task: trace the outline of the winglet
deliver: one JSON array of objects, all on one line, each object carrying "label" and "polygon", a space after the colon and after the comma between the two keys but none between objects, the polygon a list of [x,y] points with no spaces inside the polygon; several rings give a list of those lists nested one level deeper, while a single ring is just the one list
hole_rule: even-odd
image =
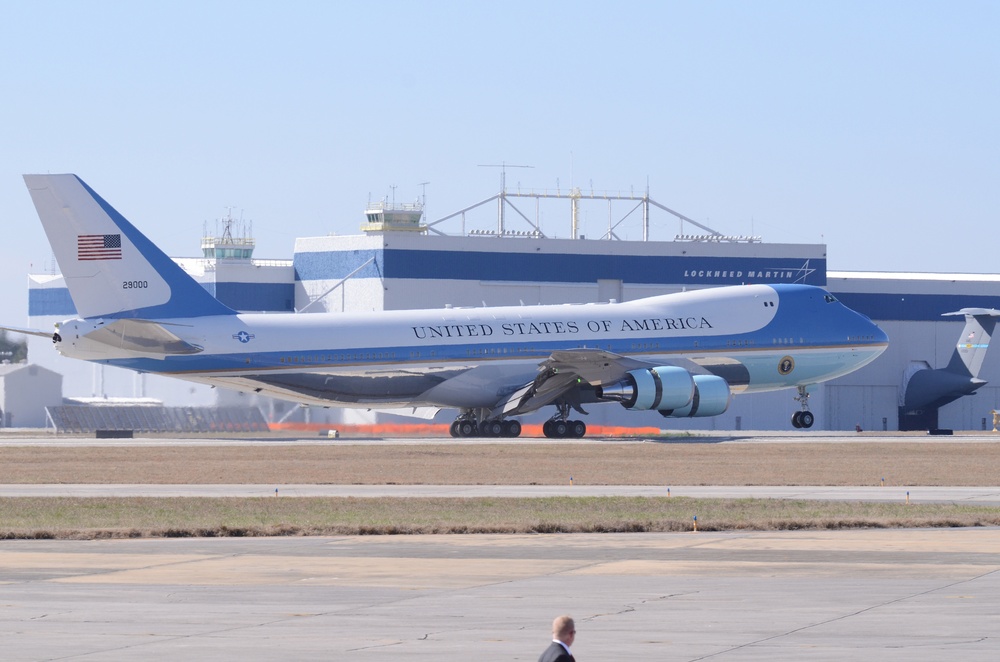
[{"label": "winglet", "polygon": [[25,175],[24,179],[79,314],[83,317],[162,319],[236,314],[216,299],[75,174]]}]

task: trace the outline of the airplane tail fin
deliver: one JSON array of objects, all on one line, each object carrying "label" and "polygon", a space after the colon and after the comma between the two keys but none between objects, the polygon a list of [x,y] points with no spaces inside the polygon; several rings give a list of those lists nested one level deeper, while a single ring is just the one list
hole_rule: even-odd
[{"label": "airplane tail fin", "polygon": [[974,378],[978,376],[987,352],[989,345],[1000,311],[995,309],[973,308],[965,308],[955,312],[943,314],[946,316],[965,315],[966,324],[947,367],[946,371]]},{"label": "airplane tail fin", "polygon": [[75,174],[25,175],[24,179],[79,315],[85,318],[163,319],[231,314],[236,313],[216,299]]}]

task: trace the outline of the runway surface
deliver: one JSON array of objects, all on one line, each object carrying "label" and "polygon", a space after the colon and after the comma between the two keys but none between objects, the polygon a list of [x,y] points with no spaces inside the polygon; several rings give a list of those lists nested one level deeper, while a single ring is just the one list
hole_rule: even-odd
[{"label": "runway surface", "polygon": [[951,487],[929,486],[860,487],[802,486],[678,486],[578,485],[552,486],[530,485],[225,485],[185,484],[181,485],[71,484],[0,484],[0,497],[352,497],[556,497],[587,497],[610,496],[718,498],[760,498],[835,501],[863,501],[913,503],[964,503],[985,506],[1000,506],[1000,487]]},{"label": "runway surface", "polygon": [[[581,662],[619,659],[745,661],[837,660],[924,661],[951,659],[974,662],[1000,659],[1000,528],[712,533],[302,537],[245,539],[41,540],[0,541],[0,659],[13,661],[62,660],[396,660],[535,660],[549,640],[548,626],[555,615],[570,612],[577,620],[576,656]],[[209,485],[2,485],[0,496],[261,496],[281,498],[320,496],[528,496],[625,494],[647,496],[738,497],[895,501],[940,501],[1000,505],[1000,488],[880,487],[537,486]],[[197,440],[91,440],[55,438],[0,440],[0,444],[56,445],[219,444],[290,443],[291,439]],[[799,435],[712,436],[705,444],[805,440]],[[873,440],[869,437],[808,434],[809,441]],[[955,442],[996,440],[996,436],[951,438]],[[389,444],[397,441],[371,439],[346,443]],[[497,443],[493,440],[466,440],[458,443]],[[518,440],[522,443],[561,443],[544,440]],[[909,435],[886,440],[915,441]]]},{"label": "runway surface", "polygon": [[858,433],[816,430],[762,431],[665,431],[665,436],[615,438],[599,437],[565,440],[540,437],[499,438],[403,437],[348,437],[330,438],[325,435],[229,435],[217,437],[198,436],[178,437],[144,435],[133,439],[96,439],[92,436],[56,435],[33,429],[24,429],[12,432],[0,429],[0,446],[78,447],[83,446],[125,447],[138,445],[147,446],[236,446],[278,444],[341,445],[421,445],[442,443],[452,445],[508,444],[512,445],[535,444],[612,444],[657,443],[672,444],[695,443],[871,443],[967,443],[1000,442],[1000,434],[987,431],[970,432],[966,431],[953,435],[931,435],[924,433]]},{"label": "runway surface", "polygon": [[84,446],[247,446],[274,444],[360,446],[416,446],[430,444],[459,444],[465,446],[484,444],[618,444],[651,443],[666,444],[835,443],[915,443],[952,444],[1000,442],[1000,432],[982,431],[962,431],[952,435],[934,435],[910,432],[872,432],[858,433],[833,430],[730,430],[666,431],[660,436],[615,438],[603,437],[585,437],[581,439],[548,439],[544,437],[520,437],[512,439],[492,437],[476,437],[457,439],[450,437],[358,437],[346,436],[334,438],[318,434],[283,435],[267,434],[174,437],[145,434],[133,439],[95,439],[93,435],[56,435],[35,429],[25,428],[20,430],[0,429],[0,446],[44,446],[49,448]]},{"label": "runway surface", "polygon": [[1000,529],[940,529],[686,534],[398,536],[371,537],[0,542],[0,635],[4,660],[416,660],[535,660],[549,639],[548,626],[555,614],[570,613],[577,619],[577,660],[768,660],[993,661],[1000,653]]}]

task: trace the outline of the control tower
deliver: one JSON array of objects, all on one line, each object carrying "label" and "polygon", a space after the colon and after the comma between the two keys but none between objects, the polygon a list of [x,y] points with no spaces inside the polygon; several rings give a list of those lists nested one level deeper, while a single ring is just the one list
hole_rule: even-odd
[{"label": "control tower", "polygon": [[419,202],[413,203],[391,203],[386,200],[373,203],[369,203],[365,211],[366,223],[361,224],[361,230],[366,233],[373,233],[395,231],[400,231],[426,234],[427,226],[421,223],[423,215],[423,204]]},{"label": "control tower", "polygon": [[204,258],[214,260],[251,260],[256,241],[252,238],[252,226],[240,220],[233,219],[231,207],[225,218],[221,220],[221,232],[217,231],[216,236],[208,236],[207,225],[203,234],[201,245]]}]

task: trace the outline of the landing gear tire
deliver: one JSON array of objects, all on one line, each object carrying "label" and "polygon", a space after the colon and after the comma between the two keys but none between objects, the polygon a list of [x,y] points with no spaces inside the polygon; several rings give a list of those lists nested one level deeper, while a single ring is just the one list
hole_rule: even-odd
[{"label": "landing gear tire", "polygon": [[807,429],[812,427],[814,423],[814,415],[808,411],[802,411],[793,413],[792,424],[795,428],[802,429]]},{"label": "landing gear tire", "polygon": [[583,421],[575,420],[571,421],[559,420],[548,420],[543,425],[543,434],[549,438],[582,438],[586,433],[586,425]]},{"label": "landing gear tire", "polygon": [[477,431],[477,426],[471,421],[466,420],[458,422],[458,426],[457,428],[459,437],[473,437]]},{"label": "landing gear tire", "polygon": [[520,422],[514,419],[503,422],[503,436],[508,437],[517,437],[521,434],[522,428]]},{"label": "landing gear tire", "polygon": [[451,437],[455,438],[460,437],[458,427],[459,429],[459,423],[456,419],[450,426],[449,430]]}]

